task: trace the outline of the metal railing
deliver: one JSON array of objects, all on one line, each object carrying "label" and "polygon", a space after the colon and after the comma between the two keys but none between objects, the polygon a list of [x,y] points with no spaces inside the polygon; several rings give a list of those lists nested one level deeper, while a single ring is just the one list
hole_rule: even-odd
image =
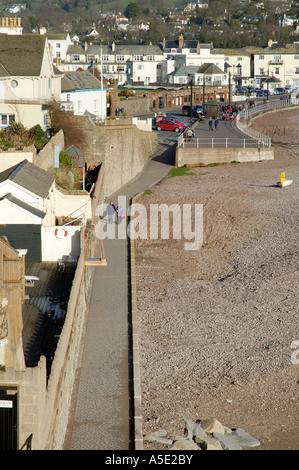
[{"label": "metal railing", "polygon": [[[243,133],[249,137],[259,142],[260,147],[271,147],[272,142],[270,137],[248,126],[251,121],[252,117],[261,113],[271,110],[279,108],[291,106],[299,104],[299,98],[297,98],[297,92],[285,98],[278,100],[272,101],[268,101],[262,104],[248,109],[244,109],[237,115],[236,124],[237,128]],[[240,122],[245,121],[247,122]]]},{"label": "metal railing", "polygon": [[184,137],[182,133],[178,139],[178,147],[187,148],[191,148],[189,147],[196,148],[259,148],[262,146],[260,141],[253,139],[249,139],[243,138],[245,139],[223,138],[193,138],[189,139]]}]

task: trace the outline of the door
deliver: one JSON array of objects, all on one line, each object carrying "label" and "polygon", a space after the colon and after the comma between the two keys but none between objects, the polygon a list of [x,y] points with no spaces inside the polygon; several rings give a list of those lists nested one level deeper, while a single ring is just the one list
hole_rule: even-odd
[{"label": "door", "polygon": [[0,387],[0,450],[17,450],[17,391],[11,388],[5,387]]}]

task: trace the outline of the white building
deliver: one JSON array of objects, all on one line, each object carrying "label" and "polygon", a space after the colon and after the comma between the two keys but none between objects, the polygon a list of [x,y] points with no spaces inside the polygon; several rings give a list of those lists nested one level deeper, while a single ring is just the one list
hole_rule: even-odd
[{"label": "white building", "polygon": [[47,117],[48,115],[47,104],[54,99],[60,99],[61,91],[61,81],[62,75],[59,71],[55,70],[52,64],[50,50],[47,40],[44,36],[30,34],[26,35],[0,35],[0,93],[1,97],[0,106],[0,127],[8,127],[12,121],[20,122],[26,127],[30,128],[39,123],[45,130],[47,127]]},{"label": "white building", "polygon": [[254,75],[257,85],[261,86],[262,82],[272,75],[279,80],[281,87],[299,85],[299,43],[297,43],[282,45],[275,43],[269,42],[268,47],[260,49],[254,53]]},{"label": "white building", "polygon": [[103,120],[106,116],[106,93],[107,89],[102,89],[100,80],[88,71],[82,71],[80,72],[67,72],[62,79],[61,102],[62,109],[67,110],[72,110],[75,115],[89,115],[91,118]]},{"label": "white building", "polygon": [[46,33],[46,35],[49,44],[53,62],[55,64],[61,64],[62,61],[65,61],[66,57],[67,50],[70,45],[73,45],[73,41],[70,37],[69,33],[63,34],[65,35],[57,34],[58,35]]},{"label": "white building", "polygon": [[111,79],[117,79],[120,85],[137,82],[155,83],[160,79],[159,74],[159,65],[165,60],[162,52],[159,46],[153,45],[116,45],[113,43],[110,45],[92,45],[85,43],[85,46],[79,45],[69,46],[66,56],[66,60],[57,66],[61,71],[74,71],[80,68],[87,69],[92,63],[100,70],[102,56],[102,63],[103,77],[108,80]]}]

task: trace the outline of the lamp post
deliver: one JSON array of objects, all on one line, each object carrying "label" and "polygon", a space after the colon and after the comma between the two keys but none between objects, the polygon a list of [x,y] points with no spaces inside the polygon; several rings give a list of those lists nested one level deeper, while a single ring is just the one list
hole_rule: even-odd
[{"label": "lamp post", "polygon": [[191,94],[191,99],[190,101],[191,105],[190,116],[190,127],[192,126],[193,110],[193,76],[190,74],[187,75],[190,77]]},{"label": "lamp post", "polygon": [[203,115],[205,112],[205,76],[203,73]]}]

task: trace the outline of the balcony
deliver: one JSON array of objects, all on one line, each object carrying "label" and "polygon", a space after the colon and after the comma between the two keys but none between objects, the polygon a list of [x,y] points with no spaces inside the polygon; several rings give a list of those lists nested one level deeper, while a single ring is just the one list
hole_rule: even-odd
[{"label": "balcony", "polygon": [[283,60],[281,59],[271,59],[273,60],[269,60],[268,64],[271,65],[283,65]]}]

